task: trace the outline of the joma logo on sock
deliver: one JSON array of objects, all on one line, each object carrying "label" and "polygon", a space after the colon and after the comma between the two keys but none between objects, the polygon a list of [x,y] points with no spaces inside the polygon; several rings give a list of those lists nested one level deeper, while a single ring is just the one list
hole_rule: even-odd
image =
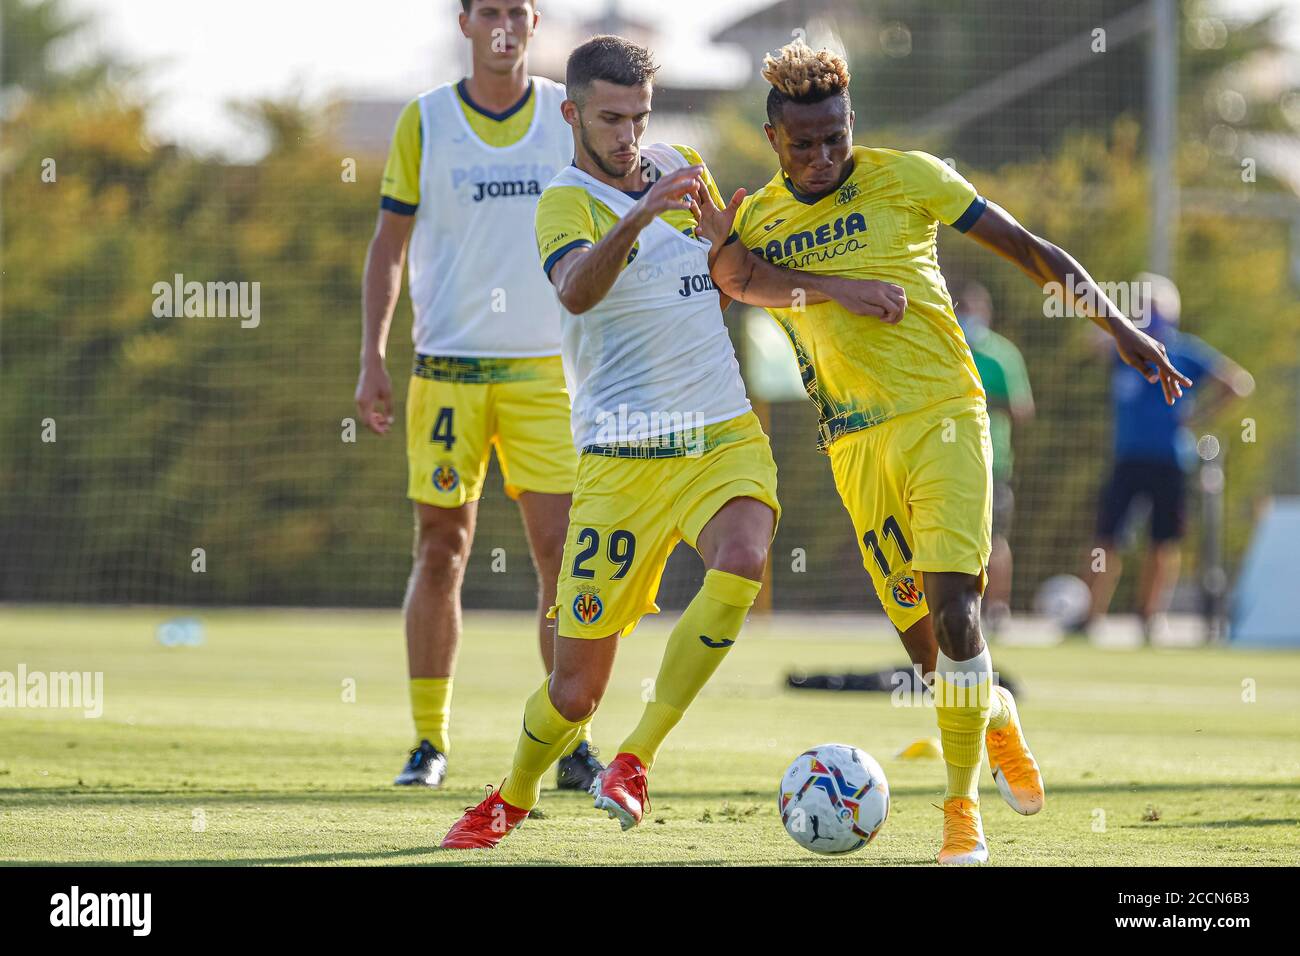
[{"label": "joma logo on sock", "polygon": [[705,646],[714,649],[719,649],[732,646],[735,642],[733,639],[724,639],[717,641],[712,640],[707,636],[702,634],[698,637]]},{"label": "joma logo on sock", "polygon": [[69,893],[56,893],[51,898],[50,925],[57,927],[131,927],[134,936],[148,936],[151,931],[151,893],[81,893],[78,885],[73,885]]}]

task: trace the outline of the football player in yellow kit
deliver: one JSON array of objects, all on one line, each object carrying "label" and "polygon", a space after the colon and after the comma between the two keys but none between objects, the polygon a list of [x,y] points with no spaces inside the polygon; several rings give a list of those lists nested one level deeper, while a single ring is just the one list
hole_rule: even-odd
[{"label": "football player in yellow kit", "polygon": [[[1113,336],[1121,357],[1161,387],[1171,404],[1191,382],[1172,366],[1161,343],[1136,329],[1067,252],[1030,232],[942,161],[926,153],[854,145],[848,69],[842,57],[796,40],[765,60],[763,75],[770,83],[765,131],[781,165],[774,178],[750,197],[740,189],[723,209],[704,191],[697,191],[699,233],[712,241],[711,274],[724,295],[768,309],[790,338],[808,393],[820,412],[819,447],[829,454],[837,487],[854,524],[864,561],[882,603],[917,666],[931,678],[948,775],[940,863],[983,863],[989,858],[979,811],[978,780],[985,746],[998,788],[1011,807],[1028,816],[1042,808],[1043,778],[1023,736],[1013,697],[996,683],[989,653],[980,631],[980,603],[991,546],[991,448],[984,392],[937,261],[936,239],[939,222],[952,227],[1016,265],[1042,287],[1054,282],[1080,298],[1076,305]],[[750,251],[775,265],[810,275],[877,279],[894,284],[905,301],[900,320],[881,322],[855,316],[832,301],[806,304],[753,293]]]},{"label": "football player in yellow kit", "polygon": [[[665,561],[680,540],[697,550],[706,567],[703,584],[672,630],[643,716],[592,788],[595,804],[628,829],[641,823],[649,806],[648,780],[664,742],[736,642],[760,586],[779,512],[774,464],[766,436],[750,407],[709,268],[709,245],[697,237],[693,195],[698,185],[714,210],[721,198],[699,154],[685,146],[641,142],[651,114],[654,66],[649,51],[617,36],[596,36],[572,52],[567,67],[564,115],[573,128],[574,163],[549,183],[537,208],[538,256],[560,302],[564,367],[572,396],[574,436],[581,452],[557,594],[555,664],[551,675],[527,700],[512,767],[503,784],[460,818],[441,842],[449,850],[494,848],[538,803],[540,774],[561,755],[604,698],[621,639],[652,612]],[[861,315],[889,315],[891,305],[878,297],[886,284],[827,276],[808,280],[809,302],[834,300]],[[755,258],[749,285],[773,298],[790,298],[793,274]]]}]

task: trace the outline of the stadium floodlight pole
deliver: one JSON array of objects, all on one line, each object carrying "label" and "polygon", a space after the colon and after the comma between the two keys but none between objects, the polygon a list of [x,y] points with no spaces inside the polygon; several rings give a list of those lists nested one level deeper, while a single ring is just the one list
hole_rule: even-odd
[{"label": "stadium floodlight pole", "polygon": [[1151,23],[1147,84],[1149,133],[1151,206],[1151,230],[1149,254],[1149,271],[1172,278],[1174,274],[1173,237],[1177,229],[1178,197],[1174,159],[1177,117],[1177,48],[1178,42],[1176,0],[1149,0]]}]

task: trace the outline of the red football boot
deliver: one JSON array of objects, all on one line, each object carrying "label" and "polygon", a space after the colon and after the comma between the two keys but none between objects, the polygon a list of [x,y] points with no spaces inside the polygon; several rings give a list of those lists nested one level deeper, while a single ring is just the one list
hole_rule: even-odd
[{"label": "red football boot", "polygon": [[499,790],[489,789],[488,795],[479,805],[466,809],[465,813],[450,830],[440,845],[445,849],[493,849],[505,836],[522,823],[528,816],[529,812],[506,803],[499,795]]},{"label": "red football boot", "polygon": [[596,781],[592,791],[595,798],[594,807],[606,810],[611,818],[617,818],[624,831],[636,826],[650,808],[645,767],[637,757],[629,753],[619,753]]}]

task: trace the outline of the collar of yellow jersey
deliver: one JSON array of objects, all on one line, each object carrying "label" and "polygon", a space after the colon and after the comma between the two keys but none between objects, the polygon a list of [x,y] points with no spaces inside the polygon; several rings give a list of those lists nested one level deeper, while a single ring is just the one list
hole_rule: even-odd
[{"label": "collar of yellow jersey", "polygon": [[852,175],[855,168],[855,159],[850,155],[847,172],[842,180],[833,187],[820,194],[812,195],[803,193],[798,190],[782,169],[780,174],[783,184],[794,198],[801,203],[808,205],[814,205],[829,196],[840,190]]}]

